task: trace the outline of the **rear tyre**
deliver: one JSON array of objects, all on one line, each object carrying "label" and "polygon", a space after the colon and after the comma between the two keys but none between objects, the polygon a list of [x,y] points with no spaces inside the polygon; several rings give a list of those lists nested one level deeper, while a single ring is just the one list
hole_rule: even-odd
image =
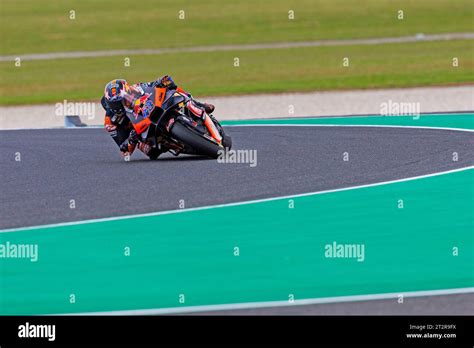
[{"label": "rear tyre", "polygon": [[213,158],[217,158],[219,155],[219,150],[224,150],[219,146],[206,139],[199,134],[191,129],[185,126],[179,122],[175,122],[172,127],[170,131],[173,137],[185,144],[189,146],[195,150],[197,154],[204,155]]}]

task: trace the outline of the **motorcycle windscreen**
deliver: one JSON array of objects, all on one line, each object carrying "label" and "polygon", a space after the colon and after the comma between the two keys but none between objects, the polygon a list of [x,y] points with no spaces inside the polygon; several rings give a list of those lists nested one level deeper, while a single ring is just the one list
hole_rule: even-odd
[{"label": "motorcycle windscreen", "polygon": [[178,93],[174,90],[171,90],[166,93],[165,101],[163,102],[161,107],[165,110],[171,109],[180,103],[185,101],[185,97]]}]

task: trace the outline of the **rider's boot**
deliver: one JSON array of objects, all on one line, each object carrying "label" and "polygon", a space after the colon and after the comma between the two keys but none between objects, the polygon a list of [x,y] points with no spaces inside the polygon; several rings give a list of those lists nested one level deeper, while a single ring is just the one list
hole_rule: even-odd
[{"label": "rider's boot", "polygon": [[202,111],[204,111],[208,114],[210,114],[215,110],[215,106],[212,104],[206,103],[202,103],[195,100],[189,100],[186,105],[190,111],[195,115],[199,117],[202,117]]}]

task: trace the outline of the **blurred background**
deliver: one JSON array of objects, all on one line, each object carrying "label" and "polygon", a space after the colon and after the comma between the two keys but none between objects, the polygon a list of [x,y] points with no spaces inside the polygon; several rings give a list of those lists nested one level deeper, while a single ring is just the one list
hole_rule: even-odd
[{"label": "blurred background", "polygon": [[[32,0],[2,0],[0,4],[1,18],[0,105],[29,104],[98,100],[107,81],[120,77],[133,82],[153,80],[168,73],[184,88],[199,96],[351,89],[468,84],[474,82],[474,40],[468,39],[422,41],[424,37],[435,34],[473,32],[474,7],[472,0],[334,0],[307,0],[219,1],[215,0],[187,1],[152,1]],[[325,40],[341,40],[404,37],[419,37],[412,42],[365,44],[354,42],[334,42],[329,46],[293,45],[297,43]],[[165,48],[179,49],[171,52],[145,52]],[[65,52],[79,57],[61,57]],[[453,58],[459,62],[453,69]],[[277,47],[267,44],[282,43]]]}]

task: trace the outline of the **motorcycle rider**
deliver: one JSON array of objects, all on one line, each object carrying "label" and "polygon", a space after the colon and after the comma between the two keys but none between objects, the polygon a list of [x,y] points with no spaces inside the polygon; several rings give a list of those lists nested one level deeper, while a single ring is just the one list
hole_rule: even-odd
[{"label": "motorcycle rider", "polygon": [[137,146],[143,153],[151,158],[155,159],[163,152],[140,140],[135,131],[131,121],[127,116],[127,110],[131,112],[135,106],[131,104],[135,101],[129,96],[135,96],[139,97],[152,92],[155,87],[161,88],[174,89],[181,93],[188,95],[191,99],[186,105],[188,110],[198,117],[202,117],[204,113],[211,114],[215,108],[212,104],[205,103],[201,103],[193,99],[191,95],[176,85],[170,76],[166,75],[156,81],[145,83],[138,83],[130,86],[125,79],[115,79],[106,84],[103,97],[101,99],[101,103],[105,111],[104,128],[111,136],[119,147],[123,157],[131,155]]}]

